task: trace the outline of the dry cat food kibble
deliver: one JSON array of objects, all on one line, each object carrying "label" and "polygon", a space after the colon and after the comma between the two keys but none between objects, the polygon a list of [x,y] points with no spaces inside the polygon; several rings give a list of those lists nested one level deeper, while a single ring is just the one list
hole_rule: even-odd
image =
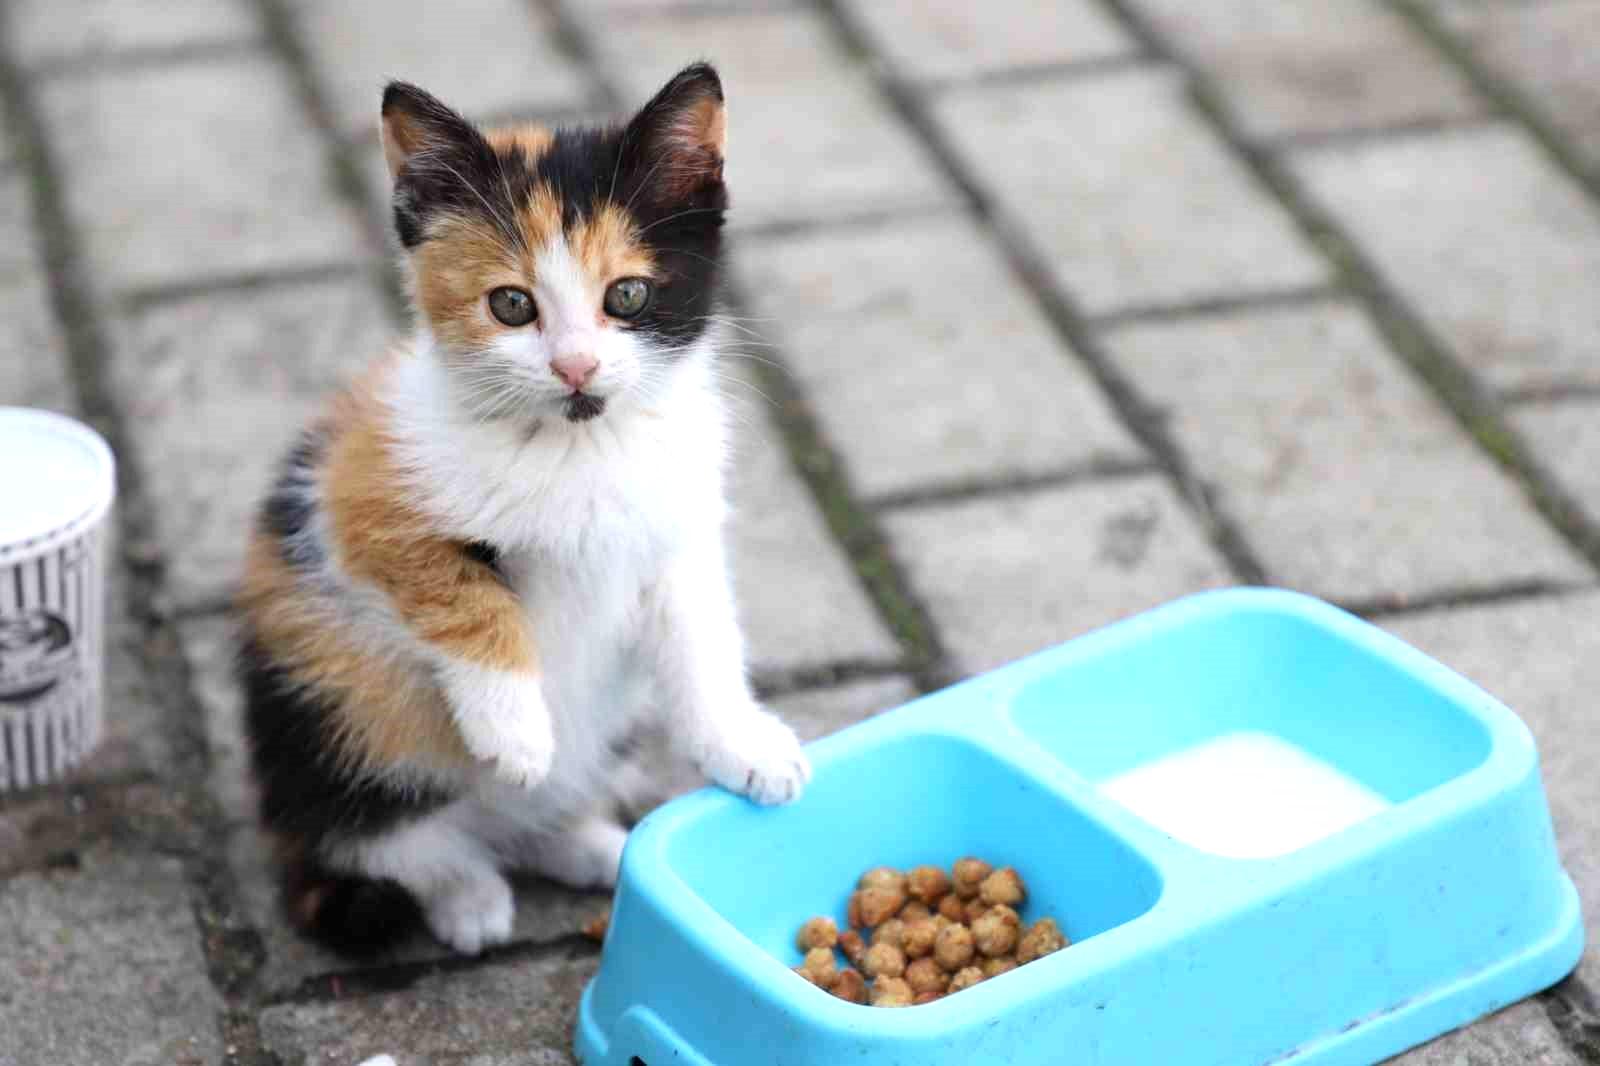
[{"label": "dry cat food kibble", "polygon": [[[1000,867],[969,856],[955,863],[949,873],[933,865],[918,866],[906,872],[880,866],[863,873],[849,898],[844,929],[828,916],[810,918],[797,932],[796,944],[806,957],[794,971],[809,982],[848,1002],[884,1007],[904,1007],[931,1003],[1066,947],[1070,943],[1051,917],[1026,923],[1020,911],[1027,899],[1026,883],[1013,867]],[[835,950],[843,955],[847,965],[840,965]]]}]

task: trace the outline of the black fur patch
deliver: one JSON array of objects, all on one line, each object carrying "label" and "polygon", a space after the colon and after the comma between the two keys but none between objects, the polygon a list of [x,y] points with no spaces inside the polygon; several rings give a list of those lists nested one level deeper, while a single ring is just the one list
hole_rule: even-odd
[{"label": "black fur patch", "polygon": [[307,568],[320,564],[321,554],[314,540],[306,534],[315,510],[313,493],[315,473],[326,447],[325,435],[315,430],[305,432],[285,458],[271,490],[263,502],[259,516],[262,529],[277,540],[283,558],[292,566]]},{"label": "black fur patch", "polygon": [[505,577],[500,565],[501,553],[493,544],[485,541],[471,541],[465,545],[464,550],[468,557],[486,566],[492,570],[501,578]]},{"label": "black fur patch", "polygon": [[335,741],[327,707],[293,683],[293,679],[252,639],[244,640],[237,664],[246,699],[246,722],[254,771],[260,791],[260,815],[267,828],[314,846],[330,834],[349,835],[373,834],[439,809],[455,797],[430,788],[399,789],[346,772],[337,765]]},{"label": "black fur patch", "polygon": [[345,955],[369,959],[384,952],[421,930],[424,918],[419,902],[406,888],[392,880],[363,878],[334,873],[316,863],[296,864],[284,872],[283,897],[293,919],[308,934],[325,945]]},{"label": "black fur patch", "polygon": [[564,414],[570,422],[584,422],[603,414],[606,402],[605,398],[583,393],[574,393],[567,398]]},{"label": "black fur patch", "polygon": [[[415,86],[393,82],[384,95],[384,113],[402,106],[439,146],[427,159],[401,169],[393,198],[397,231],[407,249],[424,241],[428,219],[439,213],[468,213],[483,219],[516,244],[523,238],[506,227],[535,187],[548,184],[563,206],[563,226],[571,229],[608,202],[628,209],[660,270],[651,304],[626,327],[652,334],[673,346],[686,346],[705,332],[721,270],[721,232],[728,203],[720,159],[694,159],[704,169],[696,181],[682,178],[685,160],[668,158],[663,145],[685,111],[710,98],[722,100],[721,82],[712,68],[702,62],[683,70],[625,126],[558,129],[548,150],[531,160],[519,145],[498,153],[467,121]],[[671,187],[663,179],[668,172],[677,175]]]}]

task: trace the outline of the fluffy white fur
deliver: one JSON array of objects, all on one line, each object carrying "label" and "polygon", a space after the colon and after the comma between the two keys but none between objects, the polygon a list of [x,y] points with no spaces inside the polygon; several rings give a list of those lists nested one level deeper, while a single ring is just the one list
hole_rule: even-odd
[{"label": "fluffy white fur", "polygon": [[[526,867],[582,888],[613,885],[625,832],[603,813],[614,804],[613,779],[625,778],[613,745],[652,718],[714,782],[765,804],[795,800],[809,778],[809,766],[793,731],[758,705],[749,688],[722,541],[727,426],[708,339],[686,352],[657,352],[624,329],[597,325],[594,310],[600,300],[560,242],[539,258],[540,326],[505,335],[487,361],[440,350],[427,330],[420,330],[388,393],[398,457],[409,478],[407,493],[448,535],[495,545],[504,571],[529,607],[543,668],[538,681],[454,661],[433,663],[470,751],[489,761],[467,797],[422,821],[326,856],[335,866],[400,881],[421,899],[434,934],[461,951],[475,952],[510,936],[512,896],[497,866]],[[565,390],[549,372],[549,360],[586,346],[600,357],[593,392],[606,398],[605,413],[586,422],[562,417]]]}]

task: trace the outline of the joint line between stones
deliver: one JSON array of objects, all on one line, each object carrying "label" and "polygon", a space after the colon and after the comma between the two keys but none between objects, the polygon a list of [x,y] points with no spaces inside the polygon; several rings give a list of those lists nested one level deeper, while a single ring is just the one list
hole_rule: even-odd
[{"label": "joint line between stones", "polygon": [[1422,317],[1402,299],[1333,215],[1318,205],[1268,148],[1247,138],[1214,80],[1163,39],[1126,0],[1098,0],[1112,16],[1149,49],[1169,59],[1186,77],[1189,99],[1197,114],[1244,164],[1257,182],[1291,215],[1308,241],[1330,260],[1341,283],[1358,299],[1396,357],[1437,397],[1479,447],[1512,476],[1547,523],[1600,573],[1600,531],[1502,416],[1497,401],[1424,324]]},{"label": "joint line between stones", "polygon": [[[104,434],[119,457],[119,500],[114,517],[124,546],[154,542],[149,496],[133,454],[127,423],[115,402],[107,362],[112,348],[91,292],[78,238],[62,198],[59,167],[43,120],[11,49],[10,28],[0,11],[0,101],[14,123],[31,183],[31,201],[52,313],[63,337],[82,413]],[[132,620],[141,632],[139,659],[150,688],[165,709],[164,726],[174,746],[172,779],[185,796],[204,843],[200,853],[184,855],[196,925],[209,979],[225,1003],[218,1034],[229,1039],[231,1018],[258,959],[241,961],[228,956],[242,948],[247,955],[259,950],[259,935],[232,922],[239,894],[222,857],[224,822],[207,787],[210,758],[202,717],[175,631],[165,622],[137,613]],[[134,603],[157,600],[164,577],[162,565],[131,567],[122,558],[116,562]]]},{"label": "joint line between stones", "polygon": [[[992,230],[1012,270],[1069,350],[1090,373],[1124,425],[1156,460],[1236,578],[1247,584],[1270,584],[1266,568],[1234,520],[1222,508],[1211,488],[1201,481],[1151,405],[1141,397],[1129,379],[1118,370],[1073,299],[1057,285],[1047,264],[1021,227],[1011,224],[948,142],[927,109],[917,88],[893,70],[888,59],[874,52],[869,37],[837,0],[818,0],[846,51],[871,60],[874,80],[882,97],[918,138],[988,229]],[[1140,41],[1148,53],[1159,58],[1163,54]]]}]

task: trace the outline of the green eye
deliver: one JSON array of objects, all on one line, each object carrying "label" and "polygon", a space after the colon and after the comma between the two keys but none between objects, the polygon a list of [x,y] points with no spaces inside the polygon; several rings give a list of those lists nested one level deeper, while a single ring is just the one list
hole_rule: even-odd
[{"label": "green eye", "polygon": [[626,319],[635,317],[643,311],[648,304],[652,293],[652,288],[649,282],[642,278],[626,278],[613,283],[607,290],[604,300],[604,308],[609,315],[617,318]]},{"label": "green eye", "polygon": [[531,294],[524,290],[512,287],[499,287],[489,293],[488,300],[490,309],[495,318],[506,326],[516,327],[528,324],[537,316],[537,308]]}]

